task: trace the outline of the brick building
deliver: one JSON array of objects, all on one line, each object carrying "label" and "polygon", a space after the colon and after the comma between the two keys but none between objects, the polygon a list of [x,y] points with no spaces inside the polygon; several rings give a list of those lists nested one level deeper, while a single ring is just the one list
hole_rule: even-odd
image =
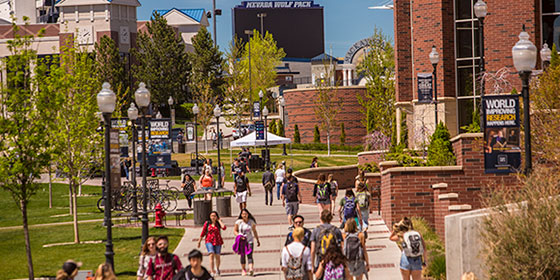
[{"label": "brick building", "polygon": [[[477,0],[394,0],[394,23],[395,41],[397,118],[401,119],[405,111],[411,146],[430,134],[434,127],[434,104],[418,104],[417,76],[421,73],[431,73],[433,68],[428,55],[434,45],[440,56],[440,60],[436,67],[437,77],[438,120],[447,124],[452,136],[462,132],[460,127],[470,124],[475,106],[479,106],[481,90],[479,75],[480,52],[479,35],[479,19],[474,15],[473,6]],[[504,67],[510,75],[507,78],[513,88],[520,89],[520,80],[513,65],[511,49],[515,44],[524,23],[532,41],[539,49],[545,43],[558,45],[560,38],[560,5],[551,0],[486,0],[488,13],[484,20],[484,48],[485,68],[488,73],[494,73]],[[494,93],[492,82],[486,79],[485,94]],[[537,62],[537,68],[541,68],[541,63]]]}]

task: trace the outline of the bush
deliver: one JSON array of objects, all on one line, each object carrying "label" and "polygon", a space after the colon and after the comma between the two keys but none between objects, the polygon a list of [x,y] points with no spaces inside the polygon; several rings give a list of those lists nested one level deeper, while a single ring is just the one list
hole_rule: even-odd
[{"label": "bush", "polygon": [[285,136],[284,133],[284,125],[282,121],[283,120],[279,120],[277,125],[276,128],[276,134],[283,137]]},{"label": "bush", "polygon": [[293,139],[294,137],[294,143],[298,144],[301,143],[300,135],[298,126],[296,123],[294,126],[294,134]]},{"label": "bush", "polygon": [[423,218],[418,218],[414,217],[412,220],[415,230],[419,232],[422,236],[425,242],[428,258],[427,262],[427,267],[424,272],[426,276],[429,276],[437,280],[441,280],[446,279],[446,273],[445,250],[443,242],[435,232],[428,224]]},{"label": "bush", "polygon": [[319,128],[317,125],[315,125],[314,130],[314,138],[313,142],[316,143],[321,143],[320,137],[320,133]]},{"label": "bush", "polygon": [[413,166],[424,166],[426,165],[423,159],[414,157],[418,156],[416,152],[411,150],[405,150],[405,144],[401,142],[401,144],[391,147],[388,154],[386,156],[386,160],[392,160],[397,161],[399,165],[408,167]]},{"label": "bush", "polygon": [[342,145],[345,144],[346,136],[344,125],[344,123],[341,123],[341,128],[340,126],[341,131],[340,138],[340,142]]},{"label": "bush", "polygon": [[362,171],[369,173],[373,173],[380,172],[380,168],[379,167],[375,162],[371,163],[367,163],[363,165],[359,165],[358,168]]},{"label": "bush", "polygon": [[428,154],[427,165],[432,166],[442,166],[455,165],[456,160],[453,151],[451,143],[449,140],[450,136],[449,132],[447,128],[444,124],[440,122],[432,135],[430,139],[430,143],[428,147]]},{"label": "bush", "polygon": [[268,126],[268,132],[273,133],[271,134],[276,134],[277,130],[276,120],[274,119],[272,120],[271,120]]},{"label": "bush", "polygon": [[[298,143],[292,144],[292,149],[305,150],[319,150],[323,151],[323,150],[327,151],[327,144],[321,143],[308,143],[304,144]],[[359,152],[363,151],[361,146],[355,146],[343,145],[331,144],[331,150],[344,151],[355,152]]]}]

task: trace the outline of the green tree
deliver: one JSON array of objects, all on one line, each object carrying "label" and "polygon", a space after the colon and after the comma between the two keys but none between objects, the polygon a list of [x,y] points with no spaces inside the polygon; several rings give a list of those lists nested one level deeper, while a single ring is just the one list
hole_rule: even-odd
[{"label": "green tree", "polygon": [[195,88],[197,93],[196,98],[197,103],[199,108],[199,112],[197,120],[200,125],[204,130],[204,135],[205,153],[208,153],[208,149],[207,145],[209,132],[208,129],[213,117],[213,110],[216,103],[216,97],[213,92],[208,81],[205,81],[195,86]]},{"label": "green tree", "polygon": [[297,124],[295,124],[294,127],[294,133],[293,137],[294,139],[294,143],[299,143],[297,144],[301,143],[301,141],[299,129]]},{"label": "green tree", "polygon": [[362,112],[365,116],[363,123],[366,127],[368,134],[374,131],[379,131],[386,135],[392,135],[393,123],[395,120],[395,92],[394,77],[395,67],[393,46],[388,37],[382,34],[381,30],[375,28],[373,36],[369,40],[369,49],[364,59],[358,66],[358,70],[359,74],[365,76],[367,89],[365,96],[357,96],[358,100],[362,107]]},{"label": "green tree", "polygon": [[[0,107],[0,175],[0,187],[10,193],[14,201],[21,212],[29,279],[34,279],[34,274],[31,250],[27,208],[29,202],[40,186],[35,180],[40,178],[40,174],[44,171],[49,164],[53,150],[48,140],[48,128],[46,124],[51,123],[49,111],[52,109],[51,98],[45,91],[37,90],[49,69],[43,63],[32,69],[32,64],[37,62],[37,54],[32,48],[32,44],[35,39],[33,35],[22,35],[21,28],[15,24],[15,19],[13,19],[12,29],[13,39],[8,40],[7,44],[10,55],[3,59],[2,67],[8,72],[7,85],[1,84]],[[29,19],[25,17],[23,19],[27,28]],[[42,36],[45,30],[40,30],[37,36]]]},{"label": "green tree", "polygon": [[271,133],[275,134],[277,133],[277,129],[278,129],[276,124],[276,120],[274,119],[272,119],[269,124],[268,127],[268,131]]},{"label": "green tree", "polygon": [[340,136],[340,142],[341,144],[345,144],[346,136],[344,124],[345,123],[341,123],[340,128],[341,131]]},{"label": "green tree", "polygon": [[314,133],[313,142],[316,143],[321,143],[319,127],[316,124],[314,128]]},{"label": "green tree", "polygon": [[234,41],[230,43],[229,49],[226,55],[226,61],[227,65],[226,69],[230,72],[227,78],[227,86],[224,92],[225,96],[223,104],[225,109],[230,113],[226,115],[226,120],[239,130],[244,115],[250,111],[249,96],[249,91],[248,86],[244,81],[243,71],[240,58],[241,58],[243,50],[243,45],[241,40],[235,37]]},{"label": "green tree", "polygon": [[551,51],[551,59],[549,68],[550,67],[557,67],[559,64],[560,66],[560,54],[558,54],[558,52],[557,47],[555,43],[553,43]]},{"label": "green tree", "polygon": [[[202,26],[197,33],[192,39],[192,43],[194,50],[192,54],[189,54],[190,60],[192,66],[191,83],[194,84],[199,84],[203,82],[208,82],[213,93],[219,100],[223,100],[223,86],[225,82],[222,76],[224,68],[224,61],[222,54],[217,46],[215,46],[210,34],[207,30],[205,26]],[[233,51],[230,47],[230,52]]]},{"label": "green tree", "polygon": [[281,119],[280,120],[279,118],[278,123],[276,126],[276,134],[280,136],[285,137],[284,125]]},{"label": "green tree", "polygon": [[342,103],[343,101],[341,97],[337,95],[337,88],[336,84],[332,82],[334,79],[334,66],[327,61],[324,61],[325,78],[317,81],[316,90],[317,95],[314,101],[314,110],[316,117],[320,120],[321,128],[326,134],[328,155],[330,156],[330,139],[333,131],[336,127],[338,114],[342,109]]},{"label": "green tree", "polygon": [[455,165],[456,161],[455,155],[453,154],[453,150],[452,145],[450,141],[450,134],[445,124],[441,122],[437,126],[435,130],[430,139],[430,143],[428,147],[428,155],[427,162],[429,166],[442,166]]},{"label": "green tree", "polygon": [[95,69],[94,73],[98,76],[99,81],[109,82],[115,91],[124,91],[129,87],[130,80],[125,67],[128,63],[127,57],[121,57],[118,47],[113,39],[105,35],[99,39],[99,43],[95,43]]},{"label": "green tree", "polygon": [[181,38],[162,16],[155,11],[150,21],[146,23],[147,28],[147,32],[139,32],[137,40],[137,49],[133,49],[131,52],[137,63],[133,65],[133,74],[136,81],[145,83],[150,90],[152,104],[158,105],[167,104],[168,97],[172,96],[177,105],[185,101],[191,99],[187,91],[189,78],[191,72],[189,60],[184,44]]}]

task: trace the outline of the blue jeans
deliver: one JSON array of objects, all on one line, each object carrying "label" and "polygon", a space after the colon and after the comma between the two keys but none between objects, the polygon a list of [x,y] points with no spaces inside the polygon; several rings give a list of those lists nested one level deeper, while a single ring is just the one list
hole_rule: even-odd
[{"label": "blue jeans", "polygon": [[280,200],[280,195],[282,184],[282,182],[278,182],[276,183],[277,189],[277,199]]},{"label": "blue jeans", "polygon": [[369,227],[368,218],[369,220],[369,209],[367,208],[363,208],[365,209],[360,208],[360,212],[361,212],[363,228],[365,229],[365,228]]},{"label": "blue jeans", "polygon": [[221,251],[222,245],[212,245],[212,243],[205,243],[208,253],[211,253],[219,255],[221,254]]},{"label": "blue jeans", "polygon": [[422,270],[422,258],[421,256],[417,257],[407,257],[404,252],[403,252],[401,256],[400,265],[400,269],[405,270],[411,271],[418,270]]}]

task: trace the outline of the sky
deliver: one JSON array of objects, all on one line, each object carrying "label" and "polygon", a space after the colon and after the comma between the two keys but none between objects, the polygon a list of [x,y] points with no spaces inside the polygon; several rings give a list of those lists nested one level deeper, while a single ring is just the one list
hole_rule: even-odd
[{"label": "sky", "polygon": [[[381,29],[384,34],[392,38],[394,34],[393,29],[393,10],[369,10],[368,7],[382,4],[387,2],[387,0],[315,0],[314,3],[322,5],[324,9],[325,43],[325,52],[330,53],[331,47],[333,56],[338,57],[343,57],[353,44],[362,39],[369,37],[373,34],[374,27]],[[190,8],[203,8],[208,11],[212,9],[212,0],[140,0],[142,6],[138,8],[138,20],[148,20],[153,10],[158,9],[162,9],[179,8],[183,9]],[[240,4],[242,0],[216,0],[216,8],[222,10],[222,16],[217,16],[217,26],[218,44],[223,52],[226,50],[228,45],[232,38],[232,8]],[[209,19],[210,22],[209,31],[212,32],[212,19]]]}]

